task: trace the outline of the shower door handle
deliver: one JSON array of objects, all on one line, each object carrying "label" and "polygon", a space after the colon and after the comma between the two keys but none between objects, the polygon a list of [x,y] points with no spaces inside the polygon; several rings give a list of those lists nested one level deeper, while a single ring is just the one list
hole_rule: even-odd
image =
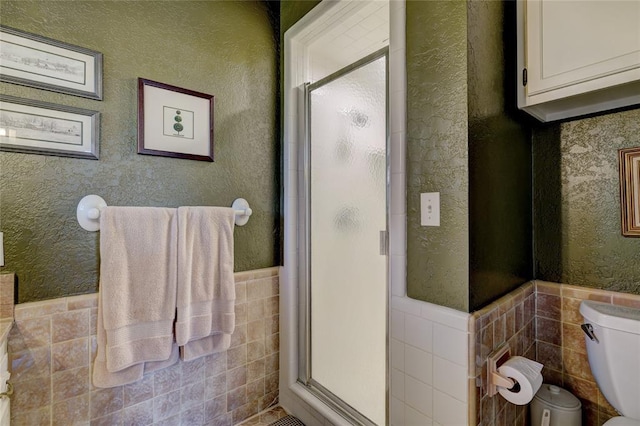
[{"label": "shower door handle", "polygon": [[384,256],[388,255],[389,250],[389,246],[388,231],[384,230],[380,231],[380,255],[384,255]]}]

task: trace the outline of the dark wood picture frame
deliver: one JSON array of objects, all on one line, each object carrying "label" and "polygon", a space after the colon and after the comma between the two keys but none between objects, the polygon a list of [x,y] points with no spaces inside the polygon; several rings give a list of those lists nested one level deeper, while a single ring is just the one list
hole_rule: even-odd
[{"label": "dark wood picture frame", "polygon": [[146,79],[138,78],[138,154],[160,156],[212,162],[214,158],[214,96]]},{"label": "dark wood picture frame", "polygon": [[621,201],[621,215],[622,235],[626,237],[640,237],[640,147],[619,150],[620,191]]}]

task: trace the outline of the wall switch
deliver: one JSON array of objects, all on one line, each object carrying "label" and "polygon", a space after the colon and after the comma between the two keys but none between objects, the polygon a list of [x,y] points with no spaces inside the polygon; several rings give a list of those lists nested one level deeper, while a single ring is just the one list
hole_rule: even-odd
[{"label": "wall switch", "polygon": [[421,226],[440,226],[440,192],[433,192],[431,193],[421,193]]}]

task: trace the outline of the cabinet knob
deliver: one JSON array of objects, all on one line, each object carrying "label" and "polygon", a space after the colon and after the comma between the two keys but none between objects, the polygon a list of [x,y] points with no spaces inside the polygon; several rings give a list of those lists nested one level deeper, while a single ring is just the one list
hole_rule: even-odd
[{"label": "cabinet knob", "polygon": [[13,395],[14,391],[14,389],[12,383],[8,381],[6,381],[6,383],[7,387],[5,392],[0,393],[0,398],[9,398]]}]

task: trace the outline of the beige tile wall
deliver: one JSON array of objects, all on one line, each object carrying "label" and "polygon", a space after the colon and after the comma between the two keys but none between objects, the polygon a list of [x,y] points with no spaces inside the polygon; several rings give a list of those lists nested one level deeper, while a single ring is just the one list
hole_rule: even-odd
[{"label": "beige tile wall", "polygon": [[0,320],[13,318],[14,298],[14,292],[15,274],[11,273],[0,273]]},{"label": "beige tile wall", "polygon": [[594,300],[613,304],[640,308],[640,296],[562,284],[536,281],[537,303],[536,315],[537,319],[537,360],[545,365],[544,376],[546,382],[562,386],[577,396],[583,404],[584,425],[601,425],[612,417],[617,415],[614,408],[608,403],[600,391],[591,372],[587,357],[584,336],[580,326],[584,321],[579,311],[579,306],[582,300]]},{"label": "beige tile wall", "polygon": [[482,309],[473,313],[469,320],[470,340],[470,377],[474,378],[470,390],[469,401],[475,401],[475,406],[471,407],[469,418],[476,419],[475,425],[514,425],[523,426],[528,423],[526,406],[517,406],[506,402],[499,394],[492,397],[487,396],[487,358],[490,353],[504,344],[509,344],[511,356],[519,355],[535,360],[536,349],[535,334],[535,287],[533,282],[529,282]]},{"label": "beige tile wall", "polygon": [[15,305],[15,323],[9,337],[9,355],[15,392],[11,402],[12,425],[149,425],[233,425],[276,403],[278,393],[279,347],[279,289],[278,268],[236,273],[236,328],[228,351],[185,363],[181,362],[166,369],[148,374],[140,381],[133,384],[107,389],[95,388],[91,382],[91,363],[95,354],[95,329],[97,310],[97,295],[93,294]]},{"label": "beige tile wall", "polygon": [[583,425],[588,426],[599,426],[617,414],[601,393],[591,372],[587,357],[584,336],[580,326],[584,322],[578,308],[582,300],[595,300],[613,304],[640,308],[640,296],[549,282],[531,281],[472,315],[469,322],[470,339],[470,364],[475,369],[469,372],[476,385],[470,387],[470,401],[475,401],[475,406],[470,405],[470,418],[476,418],[476,425],[528,425],[528,408],[511,405],[498,395],[490,398],[486,395],[486,359],[489,354],[505,342],[509,344],[512,355],[519,355],[534,359],[544,364],[543,373],[545,383],[551,383],[565,388],[578,397],[583,405]]}]

